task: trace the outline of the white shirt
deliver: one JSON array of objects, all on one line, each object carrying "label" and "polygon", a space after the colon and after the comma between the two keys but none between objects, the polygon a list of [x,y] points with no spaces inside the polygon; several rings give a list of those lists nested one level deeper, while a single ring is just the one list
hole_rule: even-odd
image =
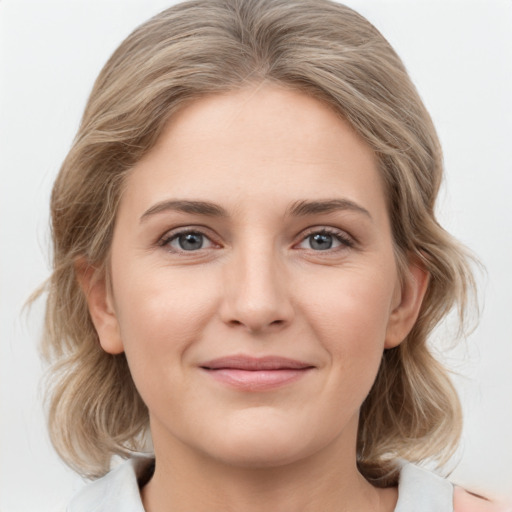
[{"label": "white shirt", "polygon": [[[74,497],[68,506],[67,512],[145,512],[141,500],[138,479],[147,467],[149,462],[148,458],[136,457],[126,461],[103,477],[87,485]],[[448,481],[424,469],[406,462],[401,469],[398,488],[398,501],[394,512],[453,512],[453,485]]]}]

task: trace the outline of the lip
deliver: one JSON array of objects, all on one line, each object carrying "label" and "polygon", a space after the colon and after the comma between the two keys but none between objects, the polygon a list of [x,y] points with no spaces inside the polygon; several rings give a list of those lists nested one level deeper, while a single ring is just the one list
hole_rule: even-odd
[{"label": "lip", "polygon": [[304,377],[314,368],[313,364],[297,360],[276,356],[254,357],[242,355],[235,355],[211,360],[201,364],[199,368],[216,380],[231,387],[246,391],[260,391],[274,389],[294,382]]}]

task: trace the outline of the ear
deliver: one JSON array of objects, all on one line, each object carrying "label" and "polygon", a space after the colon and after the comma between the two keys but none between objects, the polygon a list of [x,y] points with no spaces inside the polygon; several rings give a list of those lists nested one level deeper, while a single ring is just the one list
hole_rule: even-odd
[{"label": "ear", "polygon": [[75,271],[78,282],[86,298],[90,315],[98,335],[101,346],[105,352],[112,354],[118,354],[124,351],[120,333],[119,325],[114,307],[112,293],[105,272],[99,270],[86,261],[85,258],[80,258],[75,263]]},{"label": "ear", "polygon": [[385,348],[387,349],[396,347],[403,341],[412,329],[418,317],[422,302],[428,287],[429,275],[428,271],[418,262],[409,262],[408,271],[402,283],[397,286],[397,297],[391,313],[386,332]]}]

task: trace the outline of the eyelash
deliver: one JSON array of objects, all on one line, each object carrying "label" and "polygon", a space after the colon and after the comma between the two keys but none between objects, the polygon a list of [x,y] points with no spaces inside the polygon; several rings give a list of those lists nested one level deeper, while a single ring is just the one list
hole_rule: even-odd
[{"label": "eyelash", "polygon": [[219,245],[213,241],[212,237],[208,235],[202,230],[198,228],[187,228],[176,231],[168,232],[158,241],[158,246],[162,247],[166,247],[169,252],[176,253],[188,253],[199,252],[195,251],[177,250],[170,247],[170,243],[181,236],[184,236],[188,234],[198,234],[202,236],[208,240],[215,245]]},{"label": "eyelash", "polygon": [[[327,253],[355,247],[355,240],[343,232],[335,229],[323,227],[321,228],[310,228],[302,237],[298,243],[294,244],[294,247],[302,243],[310,237],[314,235],[324,235],[331,236],[340,243],[344,247],[316,251],[312,249],[303,249],[319,253],[323,252]],[[189,228],[176,231],[168,232],[158,240],[157,246],[166,248],[170,253],[192,253],[201,251],[201,248],[195,251],[177,250],[173,248],[170,248],[170,243],[180,237],[189,234],[198,234],[204,237],[215,245],[219,245],[207,234],[202,230],[198,228]]]},{"label": "eyelash", "polygon": [[[353,248],[355,244],[354,240],[345,233],[336,229],[323,227],[324,228],[312,228],[304,235],[299,243],[301,243],[311,236],[319,234],[320,235],[326,235],[331,236],[339,242],[343,246],[341,249],[346,248]],[[319,251],[313,251],[316,252],[332,252],[338,250],[335,248],[331,250]]]}]

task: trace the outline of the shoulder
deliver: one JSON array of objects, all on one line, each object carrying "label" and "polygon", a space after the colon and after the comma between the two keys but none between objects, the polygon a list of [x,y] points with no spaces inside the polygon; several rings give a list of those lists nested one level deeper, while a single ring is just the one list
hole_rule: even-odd
[{"label": "shoulder", "polygon": [[395,512],[405,512],[411,510],[418,510],[418,503],[425,505],[424,510],[449,510],[455,512],[512,512],[512,505],[489,500],[465,490],[455,485],[448,480],[420,466],[405,462],[401,468],[399,477],[398,500]]},{"label": "shoulder", "polygon": [[460,487],[454,487],[453,500],[454,512],[512,512],[512,505],[508,504],[495,502],[469,492]]},{"label": "shoulder", "polygon": [[127,512],[144,512],[139,489],[139,478],[143,477],[153,460],[149,458],[139,457],[134,457],[123,462],[106,475],[88,484],[77,493],[68,505],[67,512],[114,512],[118,511]]}]

